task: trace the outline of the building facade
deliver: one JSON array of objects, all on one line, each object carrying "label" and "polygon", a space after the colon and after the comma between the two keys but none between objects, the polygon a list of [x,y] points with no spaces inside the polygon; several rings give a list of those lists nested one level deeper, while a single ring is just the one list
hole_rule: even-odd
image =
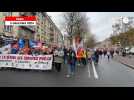
[{"label": "building facade", "polygon": [[111,39],[107,39],[97,44],[95,48],[112,48],[113,46],[110,40]]},{"label": "building facade", "polygon": [[[0,35],[5,34],[3,35],[16,37],[20,38],[23,37],[27,37],[28,39],[32,39],[44,42],[49,45],[51,46],[62,45],[63,43],[63,38],[62,34],[55,24],[50,17],[51,16],[48,16],[46,12],[0,12],[0,19],[2,20],[0,26]],[[37,21],[35,26],[5,26],[5,22],[4,20],[5,16],[35,16],[37,17]]]},{"label": "building facade", "polygon": [[115,17],[117,18],[113,18],[113,24],[112,27],[114,36],[115,35],[121,33],[123,33],[127,31],[131,28],[134,28],[134,17]]},{"label": "building facade", "polygon": [[50,15],[49,17],[46,13],[45,25],[45,29],[46,27],[45,31],[47,39],[48,44],[52,47],[61,46],[63,45],[63,36],[61,32],[55,24],[50,17]]}]

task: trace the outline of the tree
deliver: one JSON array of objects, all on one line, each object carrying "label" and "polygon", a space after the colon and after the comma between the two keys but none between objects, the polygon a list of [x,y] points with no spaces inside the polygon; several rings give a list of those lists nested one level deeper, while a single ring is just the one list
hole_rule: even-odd
[{"label": "tree", "polygon": [[75,28],[77,16],[77,12],[66,12],[68,13],[64,13],[64,26],[65,30],[71,38],[71,35],[72,37],[75,32],[74,28],[75,30],[74,26]]},{"label": "tree", "polygon": [[95,35],[90,35],[92,36],[88,37],[86,42],[85,43],[86,47],[89,48],[93,48],[96,44],[96,42]]},{"label": "tree", "polygon": [[68,13],[64,13],[64,23],[63,28],[64,26],[65,30],[68,34],[70,38],[70,43],[73,44],[73,40],[75,37],[79,37],[82,41],[83,40],[86,38],[86,40],[88,40],[90,36],[91,32],[90,32],[88,23],[88,19],[85,13],[77,12],[66,12]]},{"label": "tree", "polygon": [[123,48],[124,47],[129,46],[133,46],[134,44],[134,28],[132,28],[127,31],[128,32],[117,34],[119,35],[111,35],[111,37],[110,38],[112,43],[115,44],[118,42],[120,42]]},{"label": "tree", "polygon": [[110,37],[110,39],[113,45],[115,45],[118,41],[119,43],[119,36],[117,35],[113,35],[113,33]]}]

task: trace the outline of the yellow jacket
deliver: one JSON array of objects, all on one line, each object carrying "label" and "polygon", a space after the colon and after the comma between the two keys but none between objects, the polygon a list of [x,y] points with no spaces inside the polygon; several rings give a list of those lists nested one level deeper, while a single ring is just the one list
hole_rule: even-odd
[{"label": "yellow jacket", "polygon": [[88,54],[88,58],[90,58],[92,56],[92,52],[88,51],[87,56]]},{"label": "yellow jacket", "polygon": [[83,54],[83,58],[86,58],[86,51],[84,50]]}]

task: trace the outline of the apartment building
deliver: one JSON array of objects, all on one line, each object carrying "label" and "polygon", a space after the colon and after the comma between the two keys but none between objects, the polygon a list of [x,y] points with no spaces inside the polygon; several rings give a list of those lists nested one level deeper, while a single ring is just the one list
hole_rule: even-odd
[{"label": "apartment building", "polygon": [[45,33],[46,31],[46,35],[48,39],[47,43],[48,41],[48,43],[51,47],[60,46],[62,43],[63,45],[63,38],[62,34],[58,28],[52,20],[51,17],[46,14],[45,25],[46,26],[45,29],[46,27]]},{"label": "apartment building", "polygon": [[[0,19],[2,20],[0,26],[0,34],[4,34],[4,35],[13,37],[17,37],[21,38],[22,37],[26,37],[30,39],[33,39],[44,42],[49,45],[52,46],[62,45],[63,41],[63,37],[62,34],[55,24],[50,17],[51,16],[48,16],[46,12],[0,12]],[[9,26],[5,25],[5,24],[4,20],[5,16],[35,16],[37,17],[37,21],[35,26]]]},{"label": "apartment building", "polygon": [[117,35],[115,34],[123,33],[127,31],[131,28],[134,28],[134,17],[124,17],[120,16],[122,17],[117,17],[113,18],[113,26],[112,24],[113,34],[114,34]]}]

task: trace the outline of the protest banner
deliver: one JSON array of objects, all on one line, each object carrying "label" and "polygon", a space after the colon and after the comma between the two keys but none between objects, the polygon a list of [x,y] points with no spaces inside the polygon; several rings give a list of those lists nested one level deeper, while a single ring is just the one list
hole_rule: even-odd
[{"label": "protest banner", "polygon": [[0,54],[0,67],[9,67],[23,69],[31,69],[46,70],[51,70],[52,68],[52,64],[53,56],[51,55],[42,55],[36,56],[28,55],[24,55],[8,54]]}]

